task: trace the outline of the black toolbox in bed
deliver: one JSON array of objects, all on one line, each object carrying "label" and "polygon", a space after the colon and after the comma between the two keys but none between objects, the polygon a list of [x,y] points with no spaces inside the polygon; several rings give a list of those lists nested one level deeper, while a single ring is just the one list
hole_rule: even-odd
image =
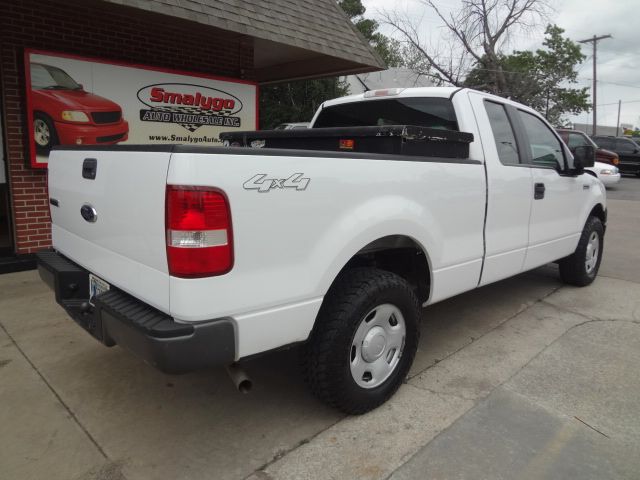
[{"label": "black toolbox in bed", "polygon": [[456,158],[469,158],[469,145],[474,139],[473,134],[464,132],[408,125],[388,125],[382,126],[316,128],[233,132],[224,132],[219,135],[225,146],[330,151],[347,151],[367,153]]}]

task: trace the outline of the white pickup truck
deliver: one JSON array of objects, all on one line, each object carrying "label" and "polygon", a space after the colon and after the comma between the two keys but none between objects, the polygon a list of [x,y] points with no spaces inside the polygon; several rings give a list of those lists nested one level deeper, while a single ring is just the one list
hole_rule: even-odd
[{"label": "white pickup truck", "polygon": [[39,272],[71,317],[104,344],[124,346],[164,372],[181,372],[218,365],[235,365],[243,358],[303,342],[303,367],[312,391],[325,402],[348,413],[363,413],[381,404],[393,394],[405,378],[417,350],[421,307],[552,262],[558,262],[562,280],[581,287],[594,281],[601,259],[607,212],[604,186],[582,170],[593,162],[594,150],[584,146],[572,155],[550,125],[531,108],[470,89],[422,88],[374,91],[324,102],[307,131],[261,132],[223,136],[228,142],[263,148],[203,147],[179,145],[88,147],[61,147],[50,154],[49,185],[54,250],[39,254]]}]

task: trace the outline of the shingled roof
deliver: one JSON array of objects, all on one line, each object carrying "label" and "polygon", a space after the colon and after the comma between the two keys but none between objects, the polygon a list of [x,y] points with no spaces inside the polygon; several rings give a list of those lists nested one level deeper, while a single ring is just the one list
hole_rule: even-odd
[{"label": "shingled roof", "polygon": [[[282,67],[293,62],[308,69],[310,65],[316,64],[317,73],[303,72],[299,77],[319,76],[323,74],[353,73],[379,70],[386,68],[382,60],[349,20],[335,0],[105,0],[112,3],[121,4],[179,18],[246,35],[254,38],[255,48],[254,52],[257,74],[263,74],[263,81],[277,80],[275,72],[283,73]],[[280,58],[283,62],[279,65],[273,51],[285,46],[291,55]],[[328,58],[335,60],[328,63]]]}]

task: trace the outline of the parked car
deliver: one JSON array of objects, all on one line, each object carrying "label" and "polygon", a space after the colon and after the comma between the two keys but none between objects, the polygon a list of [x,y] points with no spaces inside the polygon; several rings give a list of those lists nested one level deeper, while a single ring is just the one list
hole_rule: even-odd
[{"label": "parked car", "polygon": [[[593,164],[593,146],[576,147],[574,156],[543,117],[530,108],[504,98],[468,89],[432,87],[382,90],[326,101],[320,106],[308,130],[222,133],[221,140],[261,147],[148,146],[57,147],[50,155],[48,185],[54,251],[38,253],[40,276],[54,290],[56,300],[78,324],[106,346],[121,345],[163,371],[176,372],[226,365],[239,390],[249,388],[238,361],[264,352],[302,343],[304,374],[313,393],[328,404],[352,415],[366,412],[388,400],[406,379],[419,343],[421,307],[556,261],[562,281],[582,287],[595,281],[601,260],[607,214],[605,186],[583,170]],[[109,369],[108,361],[100,363],[101,373]]]},{"label": "parked car", "polygon": [[609,136],[596,135],[591,137],[599,147],[608,149],[616,153],[619,157],[619,162],[618,166],[622,174],[634,174],[640,177],[640,145],[630,138]]},{"label": "parked car", "polygon": [[614,152],[600,147],[588,136],[583,132],[571,129],[556,129],[559,135],[568,146],[571,151],[574,151],[576,147],[581,146],[592,145],[596,150],[596,161],[599,162],[609,164],[616,166],[619,164],[619,156]]},{"label": "parked car", "polygon": [[30,63],[31,87],[31,102],[33,110],[33,134],[37,152],[46,155],[54,145],[70,145],[113,144],[127,140],[129,130],[127,121],[123,119],[121,107],[112,101],[84,90],[82,86],[63,70],[54,66],[38,63]]},{"label": "parked car", "polygon": [[610,164],[599,162],[595,162],[593,167],[589,167],[585,168],[585,172],[594,176],[598,178],[606,187],[614,185],[618,183],[621,179],[621,175],[618,168]]}]

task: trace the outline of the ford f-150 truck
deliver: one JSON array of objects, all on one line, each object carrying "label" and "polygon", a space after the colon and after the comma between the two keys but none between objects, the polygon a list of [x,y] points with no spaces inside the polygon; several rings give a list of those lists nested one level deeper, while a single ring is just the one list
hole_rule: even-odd
[{"label": "ford f-150 truck", "polygon": [[607,213],[604,186],[582,169],[594,161],[593,147],[580,147],[572,155],[554,130],[536,111],[511,101],[464,88],[419,88],[374,91],[324,102],[318,110],[309,129],[221,135],[231,147],[157,146],[57,147],[49,159],[49,189],[54,250],[39,254],[39,272],[71,317],[105,345],[121,345],[165,372],[182,372],[211,366],[236,365],[243,359],[281,347],[302,344],[304,373],[312,391],[325,402],[348,413],[363,413],[385,402],[405,379],[418,347],[421,307],[552,262],[557,262],[562,280],[581,287],[594,281],[601,260]]}]

